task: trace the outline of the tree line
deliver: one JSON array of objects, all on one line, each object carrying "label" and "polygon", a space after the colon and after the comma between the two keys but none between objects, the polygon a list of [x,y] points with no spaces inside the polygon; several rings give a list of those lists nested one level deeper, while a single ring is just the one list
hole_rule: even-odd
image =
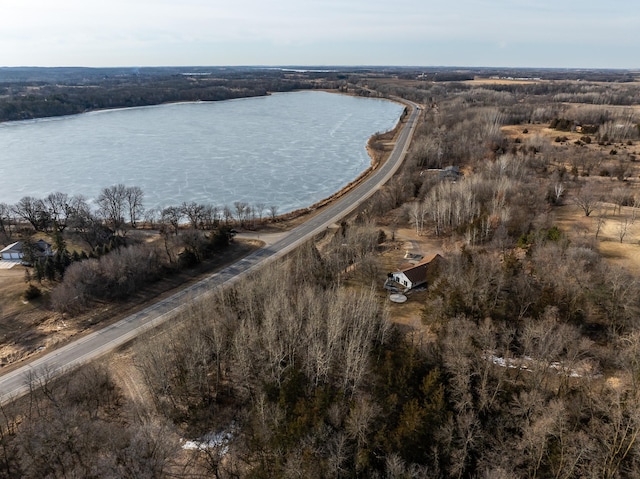
[{"label": "tree line", "polygon": [[266,221],[276,221],[280,210],[277,205],[258,202],[254,205],[239,201],[220,207],[204,203],[188,202],[159,209],[144,209],[144,193],[141,187],[118,184],[103,188],[95,199],[89,200],[81,195],[70,196],[66,193],[58,192],[52,193],[43,198],[28,196],[22,198],[15,204],[0,203],[0,235],[7,240],[11,240],[15,234],[27,233],[29,229],[23,229],[26,224],[32,231],[53,234],[69,233],[78,237],[92,249],[101,246],[112,240],[114,236],[126,236],[127,231],[141,226],[178,234],[181,227],[188,226],[196,230],[210,230],[216,228],[221,224],[228,226],[239,226],[251,228]]},{"label": "tree line", "polygon": [[209,71],[204,74],[186,71],[174,72],[169,70],[134,72],[105,69],[102,75],[99,71],[57,72],[33,72],[29,74],[11,76],[8,72],[4,72],[9,78],[3,81],[0,74],[0,121],[11,121],[76,114],[92,110],[144,106],[173,102],[198,101],[216,101],[265,95],[271,92],[283,92],[302,89],[319,88],[336,88],[338,84],[337,74],[319,76],[312,72],[293,76],[277,70],[230,69]]},{"label": "tree line", "polygon": [[[56,312],[73,315],[85,311],[98,301],[111,301],[126,299],[145,286],[177,270],[193,266],[222,252],[229,246],[235,233],[234,226],[253,227],[259,222],[276,219],[278,208],[274,205],[268,207],[261,203],[253,207],[244,202],[234,202],[234,209],[190,202],[157,210],[145,210],[143,203],[144,193],[140,187],[118,184],[103,189],[92,203],[81,196],[71,196],[58,192],[50,194],[44,198],[24,197],[14,205],[0,204],[0,231],[7,241],[20,238],[23,244],[24,262],[34,269],[26,270],[27,292],[29,299],[39,296],[40,290],[30,282],[48,280],[53,287],[50,295],[51,305]],[[53,255],[43,255],[37,253],[31,237],[34,231],[47,234],[53,241]],[[149,242],[132,233],[143,225],[147,228],[159,229],[157,241]],[[67,248],[69,241],[85,247]]]}]

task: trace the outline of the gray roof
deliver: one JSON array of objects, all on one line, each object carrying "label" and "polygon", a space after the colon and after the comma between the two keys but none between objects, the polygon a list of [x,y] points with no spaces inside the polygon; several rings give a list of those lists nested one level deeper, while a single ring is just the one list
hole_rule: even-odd
[{"label": "gray roof", "polygon": [[8,252],[12,251],[17,252],[22,252],[22,243],[23,242],[19,241],[11,244],[5,247],[4,249],[0,250],[0,253]]},{"label": "gray roof", "polygon": [[[23,241],[17,241],[5,247],[4,249],[0,250],[0,253],[7,252],[23,252]],[[35,248],[43,253],[47,252],[51,248],[51,244],[41,239],[32,244]]]}]

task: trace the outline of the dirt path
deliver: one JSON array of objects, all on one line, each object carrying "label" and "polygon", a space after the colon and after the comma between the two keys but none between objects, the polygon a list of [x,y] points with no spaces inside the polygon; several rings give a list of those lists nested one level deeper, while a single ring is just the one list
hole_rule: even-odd
[{"label": "dirt path", "polygon": [[116,384],[121,389],[124,396],[131,404],[131,413],[137,418],[143,420],[149,419],[152,413],[150,409],[153,404],[153,397],[146,385],[142,374],[139,369],[135,366],[130,348],[123,352],[115,353],[109,356],[109,369]]}]

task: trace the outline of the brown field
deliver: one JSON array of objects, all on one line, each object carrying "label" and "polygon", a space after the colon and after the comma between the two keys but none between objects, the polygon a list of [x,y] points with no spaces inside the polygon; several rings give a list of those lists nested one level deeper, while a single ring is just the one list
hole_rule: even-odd
[{"label": "brown field", "polygon": [[[580,139],[586,134],[573,131],[561,131],[549,128],[547,124],[526,124],[522,125],[511,125],[503,126],[501,129],[507,138],[514,139],[519,138],[523,142],[535,135],[540,135],[550,140],[553,146],[556,137],[561,137],[565,136],[569,139],[564,143],[572,143]],[[589,144],[585,144],[581,147],[593,150],[605,152],[607,153],[615,146],[633,154],[640,154],[640,142],[635,141],[632,145],[621,144],[611,145],[599,145],[594,136],[590,135],[593,141]],[[524,129],[529,132],[523,133]]]},{"label": "brown field", "polygon": [[[634,219],[632,207],[622,207],[620,213],[614,213],[614,204],[603,204],[606,212],[604,216],[605,222],[599,234],[596,244],[599,251],[605,260],[625,268],[632,273],[640,276],[640,211],[636,211],[635,221],[631,224]],[[596,212],[587,218],[577,206],[571,204],[567,204],[553,210],[557,226],[572,239],[582,238],[595,241],[596,227]],[[626,219],[628,224],[627,232],[621,243],[620,239],[620,230],[621,224]]]},{"label": "brown field", "polygon": [[549,82],[553,80],[531,79],[520,79],[498,78],[485,78],[477,77],[473,80],[469,80],[462,82],[467,84],[474,85],[497,85],[530,84],[534,84],[538,83]]}]

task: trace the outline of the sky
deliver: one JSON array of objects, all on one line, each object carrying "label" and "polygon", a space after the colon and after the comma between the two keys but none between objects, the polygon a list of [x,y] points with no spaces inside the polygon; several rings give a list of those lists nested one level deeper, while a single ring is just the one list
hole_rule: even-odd
[{"label": "sky", "polygon": [[99,67],[122,66],[322,65],[465,66],[578,68],[640,68],[640,1],[631,0],[331,0],[0,0],[0,66],[82,66]]}]

